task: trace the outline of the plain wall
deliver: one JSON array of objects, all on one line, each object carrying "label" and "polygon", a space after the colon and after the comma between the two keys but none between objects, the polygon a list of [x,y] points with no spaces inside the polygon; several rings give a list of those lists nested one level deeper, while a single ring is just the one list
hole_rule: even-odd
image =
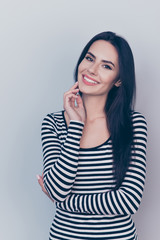
[{"label": "plain wall", "polygon": [[84,45],[97,33],[110,30],[119,34],[127,39],[133,51],[136,66],[137,92],[136,110],[140,112],[146,117],[148,124],[147,174],[145,190],[140,209],[134,216],[140,240],[159,239],[159,217],[160,211],[159,202],[160,196],[159,179],[160,159],[159,155],[160,117],[159,108],[160,96],[159,92],[160,86],[160,33],[159,26],[160,18],[158,6],[159,1],[133,0],[110,1],[106,0],[24,0],[3,0],[0,4],[0,106],[0,138],[1,155],[0,164],[1,168],[0,177],[0,239],[5,240],[47,240],[50,226],[55,212],[55,208],[51,201],[43,194],[37,182],[36,175],[42,173],[42,153],[40,135],[41,123],[46,114],[63,109],[63,93],[73,85],[73,72],[78,58]]}]

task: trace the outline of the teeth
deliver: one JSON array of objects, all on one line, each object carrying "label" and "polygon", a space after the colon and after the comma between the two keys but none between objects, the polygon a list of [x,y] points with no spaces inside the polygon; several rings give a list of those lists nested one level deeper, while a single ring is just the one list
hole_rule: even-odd
[{"label": "teeth", "polygon": [[89,79],[85,76],[84,75],[84,79],[88,82],[96,84],[98,84],[98,83],[90,79]]}]

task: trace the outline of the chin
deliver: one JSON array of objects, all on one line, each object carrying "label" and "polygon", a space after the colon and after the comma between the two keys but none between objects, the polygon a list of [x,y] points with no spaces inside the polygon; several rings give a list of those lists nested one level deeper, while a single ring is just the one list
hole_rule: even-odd
[{"label": "chin", "polygon": [[83,82],[78,81],[79,83],[79,89],[81,96],[83,94],[90,95],[94,94],[95,96],[95,92],[90,86],[86,86]]}]

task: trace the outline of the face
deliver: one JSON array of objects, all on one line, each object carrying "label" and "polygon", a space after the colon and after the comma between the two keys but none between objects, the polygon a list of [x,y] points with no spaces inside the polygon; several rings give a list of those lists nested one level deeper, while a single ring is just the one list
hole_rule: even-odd
[{"label": "face", "polygon": [[104,40],[98,40],[93,43],[90,47],[86,55],[80,64],[78,68],[78,77],[79,87],[80,91],[84,94],[97,95],[102,95],[107,96],[111,88],[115,85],[118,87],[119,73],[118,55],[117,51],[114,46],[110,43]]}]

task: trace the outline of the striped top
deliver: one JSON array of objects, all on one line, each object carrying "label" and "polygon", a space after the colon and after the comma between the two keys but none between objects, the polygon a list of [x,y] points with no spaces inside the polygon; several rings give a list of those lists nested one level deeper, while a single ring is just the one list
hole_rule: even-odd
[{"label": "striped top", "polygon": [[113,169],[113,154],[111,137],[102,144],[92,148],[80,148],[80,140],[82,135],[84,124],[79,121],[71,120],[68,128],[64,116],[64,111],[60,111],[55,113],[49,114],[44,118],[42,125],[42,139],[44,171],[44,185],[51,198],[56,202],[56,213],[50,231],[50,240],[86,240],[90,239],[103,240],[107,239],[120,240],[133,240],[138,239],[135,226],[131,216],[138,210],[141,200],[144,188],[146,168],[146,154],[147,128],[145,119],[140,113],[134,112],[132,118],[134,135],[131,156],[131,160],[123,181],[119,189],[115,190],[115,181]]}]

